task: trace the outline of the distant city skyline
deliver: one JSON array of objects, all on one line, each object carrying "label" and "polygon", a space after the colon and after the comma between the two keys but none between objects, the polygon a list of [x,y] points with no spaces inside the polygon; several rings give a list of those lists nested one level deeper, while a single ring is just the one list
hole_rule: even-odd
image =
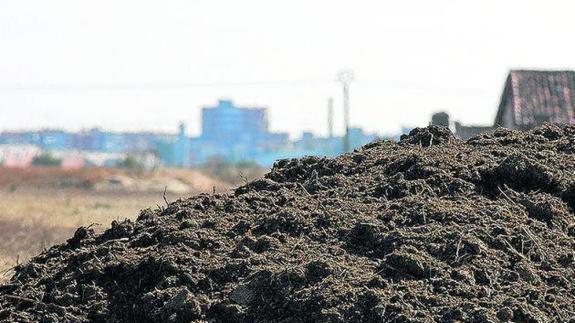
[{"label": "distant city skyline", "polygon": [[[146,156],[150,166],[187,167],[206,164],[216,158],[232,163],[247,161],[254,162],[261,166],[271,166],[278,159],[311,156],[333,157],[378,139],[376,135],[366,133],[360,128],[349,128],[349,136],[341,137],[336,136],[320,137],[306,131],[299,140],[289,140],[288,133],[270,131],[268,125],[267,109],[262,107],[239,107],[231,101],[220,100],[217,105],[202,108],[202,130],[200,136],[190,137],[186,135],[186,127],[183,123],[179,125],[177,134],[167,135],[146,132],[138,133],[120,133],[93,129],[88,131],[70,132],[59,130],[50,130],[11,132],[0,132],[0,165],[7,165],[11,167],[28,167],[34,164],[34,159],[44,153],[50,154],[57,153],[62,158],[54,163],[66,166],[79,167],[94,165],[114,167],[128,156]],[[94,153],[108,157],[97,161],[92,160]]]},{"label": "distant city skyline", "polygon": [[200,134],[200,108],[214,104],[220,99],[232,99],[241,106],[268,106],[270,130],[289,133],[293,139],[306,130],[325,135],[327,131],[327,100],[333,96],[336,134],[343,133],[341,89],[335,76],[342,68],[351,68],[357,76],[351,87],[351,125],[382,134],[399,132],[401,126],[424,126],[434,111],[447,111],[453,119],[468,124],[492,124],[507,72],[515,68],[574,69],[575,43],[568,40],[574,27],[571,17],[575,4],[569,0],[464,2],[454,0],[385,2],[375,1],[293,1],[282,3],[259,0],[229,1],[128,1],[25,0],[0,2],[0,131],[45,128],[59,128],[72,131],[97,127],[112,131],[143,131],[175,132],[179,122],[187,122],[190,136]]}]

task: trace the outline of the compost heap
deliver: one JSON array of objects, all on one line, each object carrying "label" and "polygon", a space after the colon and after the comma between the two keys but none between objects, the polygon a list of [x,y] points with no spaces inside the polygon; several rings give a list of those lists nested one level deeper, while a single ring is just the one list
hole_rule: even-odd
[{"label": "compost heap", "polygon": [[278,161],[266,176],[226,194],[204,194],[171,203],[165,208],[142,211],[136,222],[115,222],[102,235],[81,227],[67,243],[50,249],[18,268],[10,283],[0,288],[0,319],[10,321],[75,322],[79,321],[118,322],[334,322],[429,321],[524,322],[575,321],[575,217],[575,126],[546,125],[526,133],[501,129],[464,141],[455,139],[448,129],[433,126],[414,130],[399,142],[379,141],[335,159],[310,157]]}]

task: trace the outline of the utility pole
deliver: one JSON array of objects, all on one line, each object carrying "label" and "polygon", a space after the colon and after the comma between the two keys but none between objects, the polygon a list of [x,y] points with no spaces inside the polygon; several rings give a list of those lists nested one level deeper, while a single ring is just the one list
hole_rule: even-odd
[{"label": "utility pole", "polygon": [[328,100],[328,109],[327,113],[328,123],[328,137],[331,138],[333,137],[333,98],[330,97]]},{"label": "utility pole", "polygon": [[350,107],[349,96],[349,88],[350,84],[354,79],[354,75],[353,71],[349,70],[342,70],[338,75],[337,80],[342,84],[343,90],[343,98],[344,114],[345,132],[343,145],[344,153],[350,152],[349,122],[349,111]]}]

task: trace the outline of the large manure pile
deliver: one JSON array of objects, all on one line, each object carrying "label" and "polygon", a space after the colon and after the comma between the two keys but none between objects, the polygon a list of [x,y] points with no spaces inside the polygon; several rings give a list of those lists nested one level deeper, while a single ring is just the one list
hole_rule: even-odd
[{"label": "large manure pile", "polygon": [[279,161],[266,176],[226,194],[200,195],[169,204],[166,208],[142,211],[136,222],[114,222],[109,229],[98,235],[90,228],[80,228],[66,244],[55,246],[18,268],[10,283],[0,287],[0,320],[24,322],[419,322],[431,321],[511,322],[575,322],[575,127],[547,125],[526,133],[502,129],[461,142],[446,129],[435,127],[416,129],[399,142],[377,142],[335,159],[309,158]]}]

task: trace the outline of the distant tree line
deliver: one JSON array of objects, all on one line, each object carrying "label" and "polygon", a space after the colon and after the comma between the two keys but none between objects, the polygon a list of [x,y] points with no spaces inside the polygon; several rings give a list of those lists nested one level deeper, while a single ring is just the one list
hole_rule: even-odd
[{"label": "distant tree line", "polygon": [[33,158],[32,165],[37,166],[60,167],[62,163],[62,160],[54,157],[53,155],[48,152],[39,155]]}]

